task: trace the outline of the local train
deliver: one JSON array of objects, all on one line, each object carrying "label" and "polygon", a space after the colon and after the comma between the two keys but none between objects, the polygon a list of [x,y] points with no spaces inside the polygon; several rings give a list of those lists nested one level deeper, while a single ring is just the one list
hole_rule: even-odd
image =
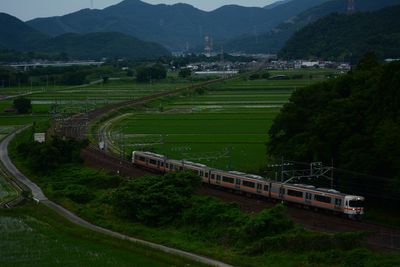
[{"label": "local train", "polygon": [[186,170],[191,170],[199,175],[203,183],[246,193],[260,196],[284,202],[288,202],[311,208],[327,210],[344,215],[352,219],[360,219],[364,213],[364,202],[365,198],[361,196],[348,195],[332,189],[318,188],[312,185],[296,184],[290,184],[273,181],[264,178],[260,176],[234,171],[224,171],[209,167],[205,165],[186,161],[173,160],[161,155],[149,152],[144,152],[134,151],[132,155],[132,164],[164,173],[175,172]]}]

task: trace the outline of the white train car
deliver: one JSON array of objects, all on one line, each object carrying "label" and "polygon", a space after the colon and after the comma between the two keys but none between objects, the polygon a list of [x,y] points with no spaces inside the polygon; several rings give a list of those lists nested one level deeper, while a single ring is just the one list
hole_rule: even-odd
[{"label": "white train car", "polygon": [[317,188],[311,185],[295,184],[288,184],[271,181],[260,176],[233,171],[225,171],[214,169],[202,164],[195,163],[188,161],[181,161],[169,159],[165,156],[149,152],[141,152],[135,151],[132,155],[132,163],[139,166],[164,173],[190,170],[197,174],[204,183],[224,188],[251,194],[286,202],[293,203],[318,209],[328,210],[345,215],[350,218],[357,219],[361,217],[364,213],[364,197],[360,196],[347,195],[332,189]]}]

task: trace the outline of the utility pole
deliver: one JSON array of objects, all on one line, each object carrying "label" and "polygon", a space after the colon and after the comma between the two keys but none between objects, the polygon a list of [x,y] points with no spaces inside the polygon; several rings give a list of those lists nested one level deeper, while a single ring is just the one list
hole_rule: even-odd
[{"label": "utility pole", "polygon": [[347,9],[348,14],[353,14],[355,10],[355,0],[348,0]]}]

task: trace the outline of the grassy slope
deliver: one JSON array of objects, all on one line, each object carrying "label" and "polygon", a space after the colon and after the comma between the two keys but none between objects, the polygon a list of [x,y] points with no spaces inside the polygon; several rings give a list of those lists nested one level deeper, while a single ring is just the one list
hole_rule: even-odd
[{"label": "grassy slope", "polygon": [[0,210],[0,266],[7,266],[120,266],[145,266],[154,267],[181,266],[204,266],[185,260],[122,240],[112,238],[92,232],[72,224],[42,205],[26,204],[25,206],[11,210]]}]

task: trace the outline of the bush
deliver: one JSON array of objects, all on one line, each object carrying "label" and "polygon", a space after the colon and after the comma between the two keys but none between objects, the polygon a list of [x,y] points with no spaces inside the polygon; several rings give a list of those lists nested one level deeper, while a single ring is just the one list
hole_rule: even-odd
[{"label": "bush", "polygon": [[140,67],[136,69],[136,77],[138,82],[149,82],[153,80],[158,80],[165,79],[167,75],[167,71],[165,67],[160,64],[155,64],[155,65],[148,67]]},{"label": "bush", "polygon": [[29,166],[34,172],[39,173],[48,173],[56,168],[61,165],[81,161],[80,155],[80,151],[82,148],[87,146],[88,142],[86,141],[82,141],[80,142],[72,140],[62,140],[58,137],[54,137],[43,143],[33,142],[33,140],[30,140],[17,145],[16,150],[19,156],[25,157],[27,162]]},{"label": "bush", "polygon": [[73,201],[82,204],[86,203],[90,201],[94,198],[94,195],[91,190],[84,186],[80,185],[73,184],[66,187],[63,192],[65,196],[69,198]]},{"label": "bush", "polygon": [[19,97],[13,101],[13,107],[21,114],[25,114],[29,112],[32,108],[31,100],[23,97]]},{"label": "bush", "polygon": [[179,72],[179,77],[184,78],[190,77],[192,74],[192,73],[191,69],[187,68],[182,68]]},{"label": "bush", "polygon": [[255,74],[251,74],[249,77],[249,80],[255,80],[260,79],[261,75],[260,77],[260,74],[256,73]]},{"label": "bush", "polygon": [[164,225],[170,222],[175,221],[184,208],[190,206],[190,199],[195,187],[199,185],[200,181],[199,177],[191,173],[178,173],[174,174],[170,174],[160,177],[145,177],[127,181],[120,187],[113,192],[111,200],[115,210],[120,216],[128,217],[140,222],[150,225]]}]

